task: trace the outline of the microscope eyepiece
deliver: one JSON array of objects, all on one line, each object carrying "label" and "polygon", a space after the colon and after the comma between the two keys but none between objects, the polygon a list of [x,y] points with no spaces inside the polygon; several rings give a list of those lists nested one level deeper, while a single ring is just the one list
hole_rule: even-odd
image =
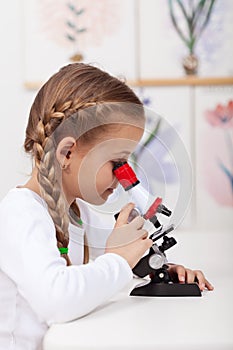
[{"label": "microscope eyepiece", "polygon": [[118,162],[114,165],[113,170],[113,172],[116,177],[125,190],[126,191],[130,190],[132,188],[141,182],[138,180],[136,175],[132,168],[133,167],[128,166],[130,165],[126,162]]}]

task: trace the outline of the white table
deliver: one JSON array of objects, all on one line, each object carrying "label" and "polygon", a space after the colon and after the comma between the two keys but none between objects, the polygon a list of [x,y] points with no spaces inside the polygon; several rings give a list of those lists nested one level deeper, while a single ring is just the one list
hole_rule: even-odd
[{"label": "white table", "polygon": [[233,262],[233,232],[213,232],[189,233],[179,232],[173,235],[177,240],[179,244],[170,249],[167,253],[169,261],[181,262],[189,267],[202,269],[215,287],[213,292],[204,291],[202,297],[129,297],[128,295],[133,286],[142,281],[135,279],[130,286],[113,298],[107,303],[85,317],[66,324],[53,325],[46,334],[44,342],[44,350],[137,350],[223,350],[233,350],[233,280],[232,276]]}]

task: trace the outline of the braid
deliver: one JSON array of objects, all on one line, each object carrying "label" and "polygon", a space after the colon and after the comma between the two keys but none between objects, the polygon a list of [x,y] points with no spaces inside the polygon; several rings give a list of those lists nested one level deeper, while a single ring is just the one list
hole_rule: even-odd
[{"label": "braid", "polygon": [[[35,163],[38,170],[38,180],[40,187],[41,194],[48,206],[48,210],[51,216],[55,226],[57,243],[58,248],[68,248],[69,236],[68,230],[69,224],[69,219],[67,206],[65,205],[66,201],[63,193],[61,190],[60,182],[57,178],[57,174],[60,172],[54,153],[54,145],[49,137],[55,125],[57,126],[65,119],[65,113],[69,112],[69,114],[82,108],[83,109],[96,104],[92,102],[83,104],[78,101],[74,102],[70,101],[66,101],[64,104],[59,106],[60,110],[58,111],[54,108],[52,109],[51,114],[46,117],[47,122],[44,126],[43,120],[39,120],[36,128],[37,136],[37,142],[34,142],[33,149],[35,157]],[[84,263],[87,263],[89,259],[89,253],[86,235],[84,236]],[[75,201],[71,205],[71,209],[79,218],[80,214],[79,209]],[[67,261],[67,265],[72,265],[67,253],[61,253],[61,255]]]},{"label": "braid", "polygon": [[[57,178],[57,164],[56,164],[53,150],[47,150],[43,158],[40,162],[40,165],[38,169],[38,179],[40,186],[42,196],[45,200],[48,206],[48,210],[53,220],[56,229],[56,233],[57,243],[58,248],[67,248],[69,241],[69,236],[68,232],[69,220],[67,207],[65,198],[63,193],[61,189],[60,183]],[[67,254],[61,254],[67,260],[67,265],[71,264]]]},{"label": "braid", "polygon": [[[86,108],[107,102],[129,102],[141,106],[141,103],[134,93],[126,84],[95,67],[80,63],[75,63],[64,67],[60,71],[50,78],[46,84],[39,91],[31,108],[24,145],[25,151],[32,154],[35,161],[35,165],[38,170],[38,179],[42,196],[48,205],[48,210],[51,216],[55,226],[57,243],[58,248],[67,248],[69,241],[68,225],[70,221],[69,210],[71,210],[76,216],[80,217],[78,206],[74,201],[69,209],[64,194],[61,187],[61,169],[56,158],[55,153],[56,146],[54,143],[54,139],[50,137],[59,126],[69,117]],[[88,250],[87,241],[85,235],[84,259],[86,263],[88,260]],[[72,264],[67,254],[61,254],[66,260],[68,265]]]},{"label": "braid", "polygon": [[[41,195],[47,203],[49,212],[55,225],[56,231],[57,244],[58,248],[68,248],[69,236],[68,232],[69,220],[65,203],[66,203],[63,192],[61,191],[60,184],[57,178],[58,168],[54,154],[54,148],[50,138],[48,138],[46,131],[47,130],[51,129],[50,122],[53,118],[57,118],[61,119],[65,115],[61,112],[52,111],[51,117],[52,116],[46,125],[40,120],[37,125],[38,141],[34,143],[35,162],[38,169],[38,180],[40,187]],[[67,254],[60,254],[67,260],[67,265],[71,264],[70,260]]]}]

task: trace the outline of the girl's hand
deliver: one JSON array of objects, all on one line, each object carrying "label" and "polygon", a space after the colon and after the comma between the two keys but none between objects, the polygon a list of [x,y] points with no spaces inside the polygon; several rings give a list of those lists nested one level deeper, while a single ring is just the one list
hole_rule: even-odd
[{"label": "girl's hand", "polygon": [[134,219],[129,223],[127,223],[128,218],[130,213],[134,207],[134,203],[129,203],[121,210],[116,222],[114,229],[110,235],[107,240],[105,252],[108,253],[114,253],[119,255],[126,259],[131,268],[132,269],[137,263],[143,255],[153,244],[152,240],[147,238],[148,234],[146,230],[142,229],[144,223],[144,219],[140,216],[139,216]]},{"label": "girl's hand", "polygon": [[215,288],[208,281],[205,277],[202,271],[198,270],[193,270],[183,267],[185,266],[173,264],[168,264],[169,268],[168,269],[169,275],[170,275],[172,279],[176,280],[180,283],[190,283],[197,282],[201,291],[203,291],[206,287],[208,290],[212,290]]}]

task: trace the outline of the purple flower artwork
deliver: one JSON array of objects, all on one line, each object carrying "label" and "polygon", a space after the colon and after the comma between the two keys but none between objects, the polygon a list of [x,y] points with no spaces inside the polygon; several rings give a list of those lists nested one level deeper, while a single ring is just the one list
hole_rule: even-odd
[{"label": "purple flower artwork", "polygon": [[193,185],[193,177],[191,160],[188,152],[180,134],[181,127],[179,120],[172,125],[163,117],[157,114],[154,110],[150,108],[154,103],[153,98],[142,89],[139,89],[138,95],[144,106],[146,121],[144,134],[138,146],[132,156],[130,161],[136,173],[138,178],[145,189],[153,195],[161,197],[173,209],[172,215],[169,219],[177,226],[182,222],[187,212],[191,200]]},{"label": "purple flower artwork", "polygon": [[167,123],[165,119],[157,115],[153,110],[149,109],[153,102],[151,97],[144,93],[144,89],[140,89],[138,92],[139,97],[144,105],[146,114],[146,123],[144,135],[139,145],[133,154],[131,160],[134,168],[142,184],[145,188],[149,189],[151,193],[155,194],[153,183],[155,182],[161,184],[167,185],[176,183],[179,176],[175,162],[171,154],[171,150],[175,144],[177,135],[174,131],[174,127]]},{"label": "purple flower artwork", "polygon": [[212,110],[207,110],[205,113],[206,120],[211,128],[205,141],[204,155],[203,159],[204,163],[204,171],[205,183],[208,191],[215,199],[219,203],[226,206],[233,206],[233,101],[230,100],[226,105],[219,104]]},{"label": "purple flower artwork", "polygon": [[[169,153],[175,141],[174,139],[174,135],[169,128],[161,130],[160,131],[163,121],[162,118],[157,120],[153,129],[146,128],[147,132],[147,136],[136,150],[133,155],[134,166],[140,179],[142,179],[142,185],[148,186],[146,182],[150,184],[154,181],[156,181],[160,183],[171,184],[176,182],[178,177],[176,165],[170,158]],[[151,125],[154,122],[150,120],[146,123]]]}]

